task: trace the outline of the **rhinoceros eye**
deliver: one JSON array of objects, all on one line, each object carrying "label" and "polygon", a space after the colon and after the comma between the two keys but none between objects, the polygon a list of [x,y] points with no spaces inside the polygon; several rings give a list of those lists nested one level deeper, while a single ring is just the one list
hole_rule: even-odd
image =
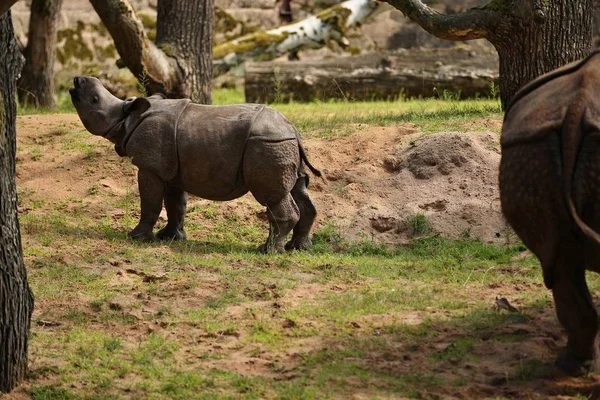
[{"label": "rhinoceros eye", "polygon": [[99,99],[100,98],[96,95],[95,94],[92,98],[92,103],[98,103]]}]

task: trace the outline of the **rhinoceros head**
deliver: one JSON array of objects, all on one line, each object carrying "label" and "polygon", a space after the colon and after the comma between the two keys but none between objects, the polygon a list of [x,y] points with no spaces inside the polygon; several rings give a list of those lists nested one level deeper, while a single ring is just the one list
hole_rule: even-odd
[{"label": "rhinoceros head", "polygon": [[113,135],[107,136],[109,132],[119,125],[129,114],[134,112],[141,113],[150,107],[150,103],[144,98],[133,98],[123,101],[112,95],[102,84],[99,79],[92,77],[84,76],[74,77],[74,87],[69,90],[72,102],[85,128],[92,134],[106,137],[113,141]]}]

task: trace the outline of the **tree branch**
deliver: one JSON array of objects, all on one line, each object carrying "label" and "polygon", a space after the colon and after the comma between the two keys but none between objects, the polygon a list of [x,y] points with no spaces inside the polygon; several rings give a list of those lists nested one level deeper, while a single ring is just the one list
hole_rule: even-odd
[{"label": "tree branch", "polygon": [[458,41],[488,38],[489,34],[494,31],[495,26],[499,23],[505,2],[504,0],[493,0],[485,6],[470,9],[461,13],[444,15],[423,4],[420,0],[383,0],[404,13],[407,17],[418,24],[428,32],[442,39]]},{"label": "tree branch", "polygon": [[112,37],[123,64],[140,80],[147,79],[152,92],[170,93],[180,82],[182,73],[174,57],[170,57],[157,47],[147,36],[142,23],[128,0],[89,0]]},{"label": "tree branch", "polygon": [[1,16],[13,6],[18,0],[1,0],[0,3],[0,16]]}]

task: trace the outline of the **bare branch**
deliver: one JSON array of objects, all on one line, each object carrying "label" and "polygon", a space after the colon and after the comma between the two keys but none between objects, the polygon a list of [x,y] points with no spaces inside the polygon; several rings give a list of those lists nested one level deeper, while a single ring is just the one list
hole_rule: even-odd
[{"label": "bare branch", "polygon": [[485,6],[470,9],[461,13],[444,15],[425,5],[419,0],[383,0],[404,13],[406,16],[418,24],[428,32],[442,39],[459,41],[488,38],[489,34],[494,31],[494,27],[499,23],[501,10],[496,8],[493,3],[499,3],[494,0]]},{"label": "bare branch", "polygon": [[154,44],[147,36],[142,23],[128,0],[89,0],[111,35],[122,61],[139,80],[142,75],[149,79],[153,91],[170,92],[181,81],[181,71],[175,59],[167,55]]},{"label": "bare branch", "polygon": [[0,16],[1,16],[13,6],[18,0],[0,0]]}]

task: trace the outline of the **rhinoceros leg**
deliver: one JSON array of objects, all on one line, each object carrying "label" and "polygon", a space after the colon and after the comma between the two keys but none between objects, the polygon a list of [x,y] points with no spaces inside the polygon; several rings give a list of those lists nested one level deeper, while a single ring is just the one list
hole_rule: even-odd
[{"label": "rhinoceros leg", "polygon": [[156,174],[142,168],[138,172],[138,182],[141,204],[141,212],[140,221],[136,227],[127,235],[133,239],[148,241],[154,240],[153,228],[159,217],[162,206],[164,191],[164,183]]},{"label": "rhinoceros leg", "polygon": [[558,319],[568,332],[568,344],[566,350],[557,358],[557,365],[566,372],[572,374],[579,374],[588,366],[595,356],[595,340],[598,328],[598,318],[585,281],[585,252],[584,239],[573,233],[573,223],[566,210],[563,190],[561,184],[560,144],[557,135],[549,135],[542,140],[504,148],[500,168],[500,192],[503,212],[510,224],[525,244],[539,259],[543,269],[545,285],[552,290]]},{"label": "rhinoceros leg", "polygon": [[307,177],[299,177],[291,193],[291,194],[295,202],[298,206],[301,217],[293,229],[293,234],[291,239],[285,246],[286,250],[302,249],[303,250],[312,247],[312,243],[309,235],[317,213],[316,209],[308,193],[306,183]]},{"label": "rhinoceros leg", "polygon": [[273,204],[267,204],[267,214],[269,222],[269,235],[264,245],[261,245],[258,249],[259,252],[266,253],[274,251],[279,252],[284,252],[284,247],[283,242],[289,233],[297,223],[300,218],[299,209],[291,194],[288,193],[283,199]]},{"label": "rhinoceros leg", "polygon": [[173,186],[167,185],[165,191],[164,202],[167,213],[168,222],[164,228],[157,232],[156,237],[162,240],[186,240],[186,234],[183,227],[187,201],[187,193],[181,189]]},{"label": "rhinoceros leg", "polygon": [[558,318],[568,334],[568,341],[566,350],[559,355],[556,362],[561,369],[572,375],[580,375],[590,369],[597,354],[598,315],[586,283],[582,251],[578,247],[571,247],[574,251],[565,246],[562,249],[557,266],[554,284],[552,289]]}]

